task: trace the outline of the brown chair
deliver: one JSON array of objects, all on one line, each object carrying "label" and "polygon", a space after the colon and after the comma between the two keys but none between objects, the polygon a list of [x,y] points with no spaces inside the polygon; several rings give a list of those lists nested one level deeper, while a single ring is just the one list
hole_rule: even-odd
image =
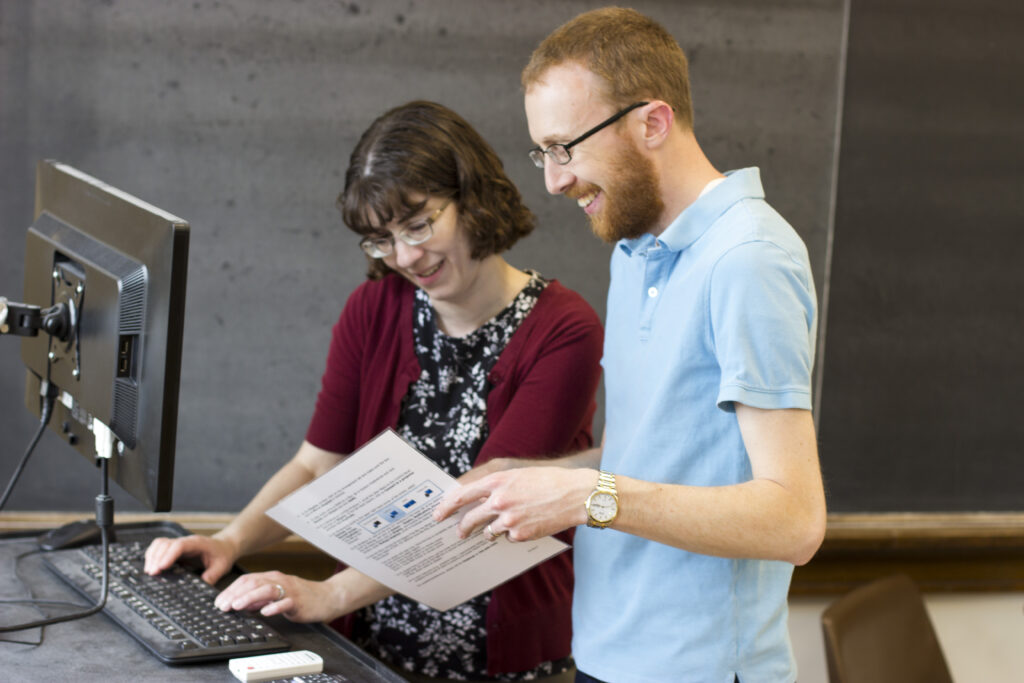
[{"label": "brown chair", "polygon": [[913,581],[903,574],[880,579],[856,589],[833,602],[821,615],[830,683],[952,683],[950,672],[921,595]]}]

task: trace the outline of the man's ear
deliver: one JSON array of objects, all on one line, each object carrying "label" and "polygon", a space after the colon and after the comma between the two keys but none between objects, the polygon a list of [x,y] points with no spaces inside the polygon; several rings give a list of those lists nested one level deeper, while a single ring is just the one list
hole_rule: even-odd
[{"label": "man's ear", "polygon": [[652,149],[659,147],[664,143],[675,122],[675,113],[669,104],[660,100],[653,100],[639,110],[643,116],[644,130],[644,143],[647,148]]}]

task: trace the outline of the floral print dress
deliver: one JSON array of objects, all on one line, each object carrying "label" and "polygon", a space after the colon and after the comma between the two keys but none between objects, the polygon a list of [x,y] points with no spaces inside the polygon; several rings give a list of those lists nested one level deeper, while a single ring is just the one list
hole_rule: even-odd
[{"label": "floral print dress", "polygon": [[[413,333],[416,354],[422,370],[419,379],[413,383],[403,402],[397,432],[455,478],[470,470],[488,434],[486,407],[488,375],[511,337],[533,308],[547,281],[532,271],[530,281],[504,310],[466,337],[452,338],[440,331],[428,295],[421,289],[415,290]],[[397,594],[356,612],[354,640],[372,654],[396,667],[431,677],[465,680],[488,679],[485,623],[490,594],[486,593],[443,613]],[[546,662],[531,671],[500,675],[497,680],[520,681],[563,672],[571,666],[570,657],[556,662]]]}]

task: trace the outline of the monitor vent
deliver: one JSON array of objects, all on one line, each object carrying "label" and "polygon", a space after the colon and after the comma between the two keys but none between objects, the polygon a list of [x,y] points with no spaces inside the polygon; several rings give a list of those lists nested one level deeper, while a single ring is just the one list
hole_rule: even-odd
[{"label": "monitor vent", "polygon": [[128,448],[134,449],[136,445],[137,431],[138,397],[138,388],[134,383],[123,379],[116,379],[114,385],[113,412],[110,429]]},{"label": "monitor vent", "polygon": [[121,279],[121,285],[119,319],[120,334],[142,334],[145,315],[146,287],[147,275],[145,267],[139,267]]}]

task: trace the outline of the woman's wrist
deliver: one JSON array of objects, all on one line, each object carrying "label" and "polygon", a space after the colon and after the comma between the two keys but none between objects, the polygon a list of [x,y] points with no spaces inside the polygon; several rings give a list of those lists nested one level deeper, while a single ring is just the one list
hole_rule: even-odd
[{"label": "woman's wrist", "polygon": [[242,540],[232,533],[229,526],[211,536],[211,540],[217,542],[226,553],[230,562],[234,562],[242,556],[244,546]]}]

